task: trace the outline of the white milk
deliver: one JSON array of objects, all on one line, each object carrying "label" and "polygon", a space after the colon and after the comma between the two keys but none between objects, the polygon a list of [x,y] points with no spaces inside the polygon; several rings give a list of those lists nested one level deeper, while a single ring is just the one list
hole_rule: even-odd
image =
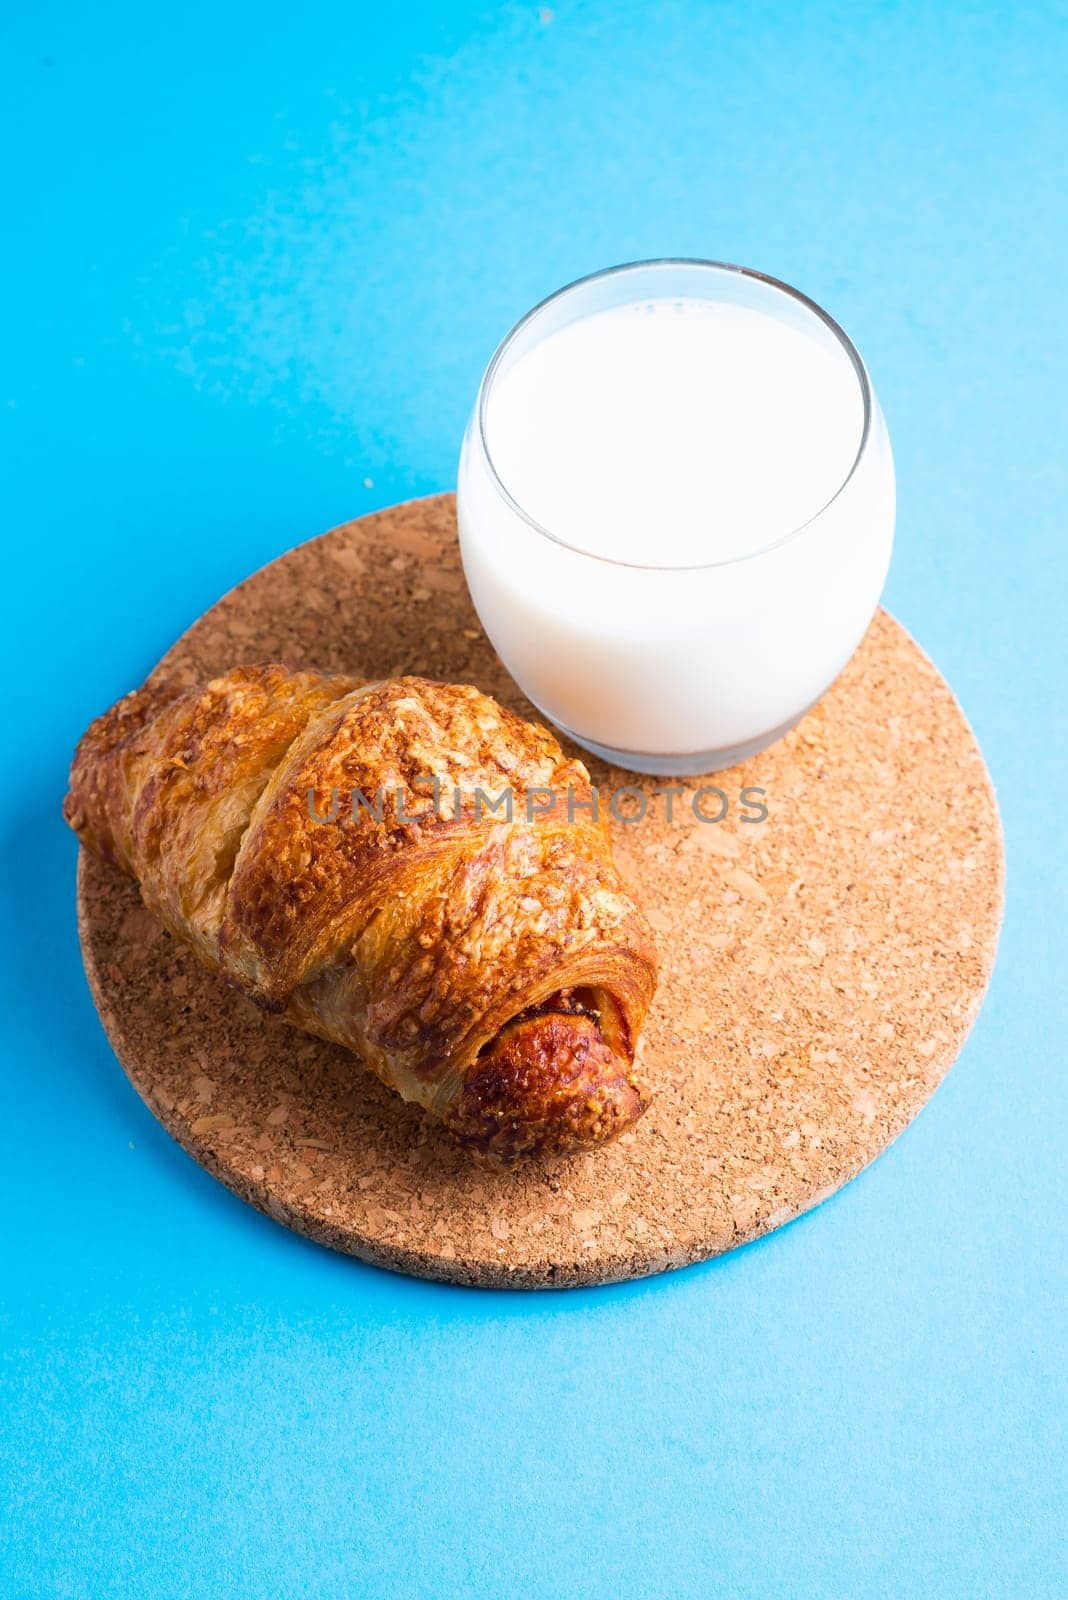
[{"label": "white milk", "polygon": [[699,565],[746,555],[797,527],[823,508],[847,476],[859,447],[863,425],[862,395],[851,367],[805,334],[751,308],[690,299],[624,305],[564,326],[527,353],[494,384],[486,416],[488,450],[502,482],[527,513],[558,538],[600,556],[647,565]]},{"label": "white milk", "polygon": [[[767,282],[700,267],[691,280],[698,293],[619,297],[631,272],[638,290],[658,287],[654,268],[631,268],[574,286],[522,323],[483,385],[482,428],[474,417],[461,458],[458,500],[464,566],[477,610],[495,646],[521,686],[546,715],[582,742],[639,770],[690,772],[720,767],[779,736],[821,695],[849,659],[872,616],[885,577],[894,528],[893,468],[883,420],[872,395],[865,438],[865,384],[843,339],[803,301]],[[747,304],[724,298],[740,282]]]}]

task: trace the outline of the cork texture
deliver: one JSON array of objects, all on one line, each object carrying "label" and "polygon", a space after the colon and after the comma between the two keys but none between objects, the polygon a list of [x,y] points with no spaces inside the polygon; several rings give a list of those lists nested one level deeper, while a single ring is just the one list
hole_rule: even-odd
[{"label": "cork texture", "polygon": [[[82,851],[78,881],[79,928],[90,987],[114,1050],[141,1096],[180,1144],[233,1191],[277,1220],[331,1247],[395,1270],[468,1285],[543,1287],[611,1282],[680,1266],[744,1244],[820,1203],[881,1152],[919,1111],[953,1062],[974,1019],[993,966],[1002,905],[1003,853],[995,796],[974,737],[945,682],[903,629],[881,611],[847,670],[819,705],[777,745],[711,780],[680,780],[669,822],[661,782],[611,770],[583,756],[604,793],[628,783],[646,796],[644,819],[613,823],[617,860],[641,897],[658,935],[662,976],[638,1057],[655,1102],[638,1127],[606,1151],[499,1172],[479,1168],[421,1113],[378,1084],[352,1056],[263,1015],[209,973],[142,908],[136,886]],[[527,715],[532,714],[482,633],[462,580],[452,496],[441,495],[359,519],[293,550],[222,598],[171,650],[157,670],[193,682],[239,663],[270,658],[379,677],[407,673],[473,683]],[[728,801],[723,822],[697,821],[692,798],[702,783],[716,784]],[[705,795],[702,809],[715,817],[724,801]],[[765,792],[742,806],[744,787]]]}]

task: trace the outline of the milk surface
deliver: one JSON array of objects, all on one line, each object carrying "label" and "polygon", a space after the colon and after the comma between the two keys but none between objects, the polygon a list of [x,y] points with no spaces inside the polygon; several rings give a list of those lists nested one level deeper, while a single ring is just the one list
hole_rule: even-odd
[{"label": "milk surface", "polygon": [[556,330],[498,376],[490,392],[486,416],[486,442],[498,476],[520,508],[557,538],[603,557],[647,565],[694,565],[731,559],[765,547],[819,513],[851,472],[863,431],[863,404],[856,375],[841,351],[828,350],[804,332],[754,308],[695,299],[641,301],[596,313]]}]

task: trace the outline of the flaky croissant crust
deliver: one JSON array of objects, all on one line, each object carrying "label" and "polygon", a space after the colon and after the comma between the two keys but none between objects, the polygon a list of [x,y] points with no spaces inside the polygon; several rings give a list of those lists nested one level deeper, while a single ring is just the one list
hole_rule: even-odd
[{"label": "flaky croissant crust", "polygon": [[[83,843],[138,880],[146,905],[208,965],[263,1007],[352,1050],[387,1084],[428,1109],[475,1149],[508,1160],[533,1149],[568,1150],[608,1140],[636,1120],[648,1102],[633,1074],[634,1047],[655,986],[655,952],[648,924],[613,866],[605,817],[593,817],[590,775],[543,729],[516,716],[474,688],[410,677],[370,682],[267,664],[237,668],[193,691],[160,681],[128,695],[89,728],[76,753],[64,814]],[[512,795],[512,821],[499,797]]]}]

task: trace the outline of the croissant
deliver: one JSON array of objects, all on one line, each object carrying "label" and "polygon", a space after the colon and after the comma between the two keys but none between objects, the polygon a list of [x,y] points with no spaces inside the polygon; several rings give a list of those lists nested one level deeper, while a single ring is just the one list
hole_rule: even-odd
[{"label": "croissant", "polygon": [[145,904],[212,969],[270,1013],[354,1052],[384,1083],[423,1107],[480,1156],[506,1163],[533,1152],[565,1153],[608,1142],[640,1118],[649,1100],[634,1071],[634,1048],[655,988],[655,950],[649,925],[614,867],[606,824],[584,765],[567,759],[554,738],[475,689],[412,677],[372,682],[269,664],[237,667],[194,690],[160,680],[126,696],[88,728],[76,751],[63,813],[83,844],[137,880]]}]

